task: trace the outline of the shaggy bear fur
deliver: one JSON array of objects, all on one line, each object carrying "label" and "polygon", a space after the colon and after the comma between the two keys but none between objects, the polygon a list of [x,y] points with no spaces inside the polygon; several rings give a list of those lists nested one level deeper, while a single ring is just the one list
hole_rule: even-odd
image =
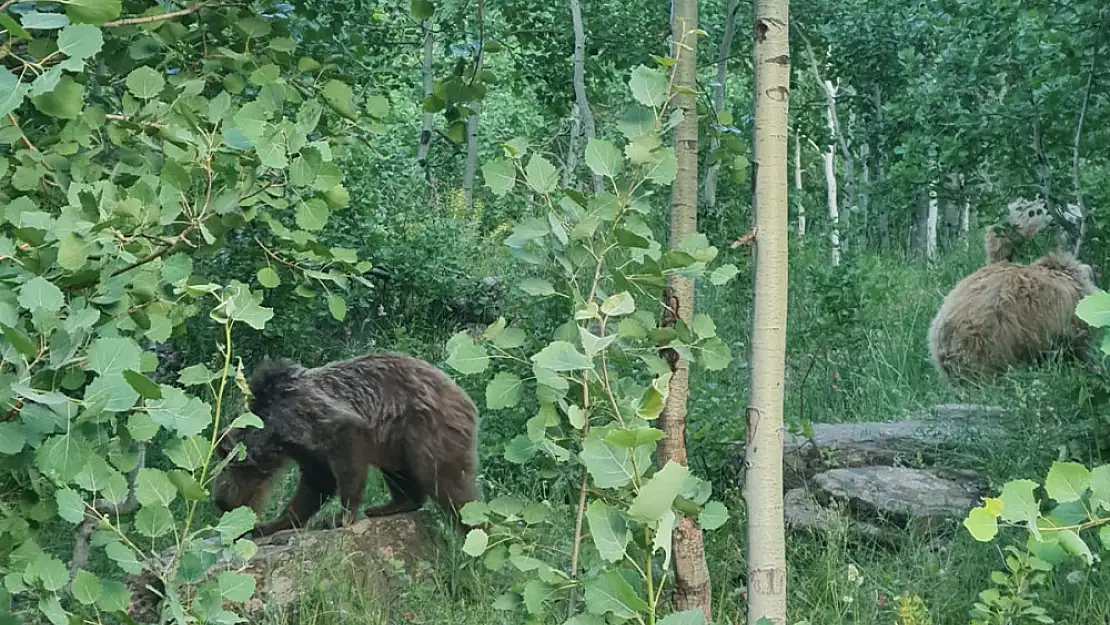
[{"label": "shaggy bear fur", "polygon": [[450,513],[460,530],[465,531],[458,509],[479,496],[475,485],[477,410],[471,398],[442,371],[419,359],[397,354],[372,354],[308,369],[288,360],[265,361],[250,379],[251,409],[266,427],[230,430],[221,441],[220,456],[225,458],[240,440],[246,447],[246,459],[231,462],[215,481],[212,498],[222,512],[246,505],[258,512],[263,507],[275,478],[290,459],[302,470],[297,491],[278,519],[255,527],[256,537],[303,525],[337,492],[344,511],[330,524],[343,526],[354,521],[363,496],[369,466],[381,468],[391,495],[391,502],[365,510],[366,516],[382,516],[417,510],[429,496]]},{"label": "shaggy bear fur", "polygon": [[1070,357],[1082,358],[1088,341],[1088,326],[1074,314],[1078,302],[1095,288],[1093,269],[1065,252],[1041,258],[1029,265],[999,262],[986,265],[962,280],[949,292],[932,322],[928,336],[931,357],[939,370],[949,378],[971,380],[1003,372],[1011,365],[1036,362],[1054,348],[1062,347]]}]

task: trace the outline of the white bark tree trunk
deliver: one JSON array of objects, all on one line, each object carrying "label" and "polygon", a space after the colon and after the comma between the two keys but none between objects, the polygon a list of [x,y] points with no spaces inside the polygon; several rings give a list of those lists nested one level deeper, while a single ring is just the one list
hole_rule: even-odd
[{"label": "white bark tree trunk", "polygon": [[806,210],[802,195],[803,188],[801,158],[802,153],[801,146],[801,136],[796,129],[795,134],[794,165],[794,185],[798,199],[797,236],[804,239],[806,232]]},{"label": "white bark tree trunk", "polygon": [[[726,11],[725,26],[718,56],[716,82],[713,87],[714,93],[714,111],[718,112],[724,110],[725,102],[725,86],[727,79],[727,69],[731,46],[735,31],[735,18],[738,8],[738,0],[730,0]],[[719,163],[715,163],[708,168],[704,183],[704,199],[706,207],[712,211],[716,206],[716,186]],[[713,134],[710,138],[710,152],[718,149],[720,144],[717,134]]]},{"label": "white bark tree trunk", "polygon": [[938,211],[938,201],[935,186],[931,184],[929,190],[928,211],[926,221],[925,255],[927,260],[931,262],[935,261],[937,256],[937,233]]},{"label": "white bark tree trunk", "polygon": [[840,263],[840,250],[839,215],[837,181],[835,169],[835,148],[834,144],[828,144],[826,151],[822,153],[827,191],[827,199],[830,223],[831,260],[832,266],[837,267]]},{"label": "white bark tree trunk", "polygon": [[[574,37],[573,85],[575,94],[576,112],[580,121],[587,140],[595,138],[596,134],[595,123],[587,96],[584,75],[585,49],[585,36],[584,27],[579,0],[569,0],[572,18]],[[601,192],[604,188],[601,176],[591,173],[592,186],[595,192]],[[577,164],[577,136],[571,145],[574,152],[573,163]],[[568,169],[573,161],[568,157]],[[569,173],[573,180],[573,170]]]},{"label": "white bark tree trunk", "polygon": [[787,621],[786,590],[787,579],[783,503],[783,405],[787,316],[788,260],[787,230],[788,216],[788,141],[787,130],[790,82],[788,0],[757,0],[755,26],[753,156],[755,162],[753,203],[755,219],[755,280],[750,349],[751,361],[748,403],[745,413],[747,434],[746,461],[748,469],[743,490],[748,518],[748,625],[785,625]]}]

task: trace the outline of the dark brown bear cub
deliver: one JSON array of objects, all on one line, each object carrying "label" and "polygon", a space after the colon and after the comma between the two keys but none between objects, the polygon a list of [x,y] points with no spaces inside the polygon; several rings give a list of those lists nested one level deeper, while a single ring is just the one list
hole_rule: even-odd
[{"label": "dark brown bear cub", "polygon": [[258,513],[265,503],[274,480],[289,460],[298,463],[302,474],[294,496],[278,519],[254,527],[255,538],[305,524],[331,496],[338,493],[343,511],[331,525],[345,525],[355,521],[371,465],[381,469],[391,495],[391,502],[365,510],[366,516],[382,516],[418,510],[429,496],[451,514],[459,529],[465,532],[458,509],[478,497],[475,483],[477,410],[469,396],[441,370],[422,360],[398,354],[372,354],[308,369],[288,360],[264,361],[249,382],[253,397],[250,407],[266,427],[231,430],[221,441],[219,455],[225,458],[239,440],[246,446],[246,459],[231,462],[215,481],[212,498],[222,512],[246,505]]}]

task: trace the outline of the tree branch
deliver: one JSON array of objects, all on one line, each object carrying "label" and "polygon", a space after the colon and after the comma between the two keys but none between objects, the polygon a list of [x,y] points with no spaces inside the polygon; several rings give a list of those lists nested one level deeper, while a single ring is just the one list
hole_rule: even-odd
[{"label": "tree branch", "polygon": [[117,27],[131,25],[144,24],[186,16],[199,10],[206,5],[202,2],[185,9],[154,15],[125,18],[105,23],[102,27]]},{"label": "tree branch", "polygon": [[1073,145],[1073,182],[1078,211],[1079,224],[1073,247],[1073,254],[1079,256],[1086,230],[1086,224],[1087,210],[1083,199],[1080,160],[1082,133],[1091,95],[1096,63],[1101,42],[1105,21],[1100,18],[1100,25],[1093,44],[1084,95],[1077,123]]}]

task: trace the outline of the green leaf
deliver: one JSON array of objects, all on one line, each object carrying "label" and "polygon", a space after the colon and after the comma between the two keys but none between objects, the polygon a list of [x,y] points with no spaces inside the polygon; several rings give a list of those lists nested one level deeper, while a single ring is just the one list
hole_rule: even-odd
[{"label": "green leaf", "polygon": [[645,167],[645,178],[649,181],[661,186],[665,186],[669,185],[674,181],[677,174],[677,158],[673,148],[669,146],[666,146],[655,153],[658,158],[654,163]]},{"label": "green leaf", "polygon": [[52,625],[71,625],[69,615],[62,606],[57,595],[40,597],[38,604],[38,611],[49,620]]},{"label": "green leaf", "polygon": [[529,278],[524,280],[520,283],[520,287],[526,294],[534,296],[548,296],[556,293],[554,287],[549,281],[537,278]]},{"label": "green leaf", "polygon": [[520,403],[523,384],[519,377],[509,372],[501,371],[496,374],[486,387],[486,408],[490,410],[497,410],[514,407]]},{"label": "green leaf", "polygon": [[329,209],[326,202],[317,198],[312,198],[302,202],[297,206],[295,218],[295,222],[297,226],[305,230],[312,231],[318,231],[324,228],[329,218]]},{"label": "green leaf", "polygon": [[739,274],[739,270],[734,264],[728,263],[720,266],[713,270],[710,275],[710,280],[713,285],[718,286],[722,286],[726,284]]},{"label": "green leaf", "polygon": [[435,9],[434,5],[428,0],[411,0],[410,11],[413,18],[418,21],[422,21],[427,20],[433,17]]},{"label": "green leaf", "polygon": [[[5,337],[14,349],[29,360],[33,360],[37,355],[39,350],[36,344],[25,334],[21,331],[5,324],[0,323],[0,327]],[[0,444],[0,449],[2,449],[2,444]]]},{"label": "green leaf", "polygon": [[139,561],[135,553],[128,547],[117,541],[114,541],[107,544],[105,548],[106,555],[111,559],[126,572],[132,575],[137,575],[143,570],[142,565]]},{"label": "green leaf", "polygon": [[[1093,505],[1099,506],[1104,510],[1110,511],[1110,464],[1104,464],[1091,469],[1090,482],[1091,495],[1090,500]],[[0,440],[2,440],[2,435],[0,435]]]},{"label": "green leaf", "polygon": [[705,617],[704,613],[701,609],[696,608],[670,614],[658,621],[656,625],[705,625]]},{"label": "green leaf", "polygon": [[1085,495],[1090,484],[1090,471],[1080,463],[1054,461],[1047,475],[1044,486],[1048,496],[1060,503],[1064,503],[1079,500]]},{"label": "green leaf", "polygon": [[264,424],[258,416],[250,412],[246,412],[238,417],[231,423],[229,427],[235,429],[241,429],[249,427],[261,429],[264,428]]},{"label": "green leaf", "polygon": [[70,20],[76,23],[101,24],[119,18],[122,12],[122,0],[66,0],[64,4],[66,13]]},{"label": "green leaf", "polygon": [[155,423],[149,414],[144,412],[136,412],[129,415],[126,427],[132,438],[141,441],[149,441],[156,435],[159,430],[159,426]]},{"label": "green leaf", "polygon": [[327,296],[327,304],[329,312],[335,320],[342,322],[346,319],[347,309],[346,301],[340,296],[333,293]]},{"label": "green leaf", "polygon": [[165,81],[162,75],[154,69],[148,66],[140,66],[130,72],[126,79],[126,85],[129,91],[135,96],[141,99],[150,99],[156,97],[163,89],[165,85]]},{"label": "green leaf", "polygon": [[646,483],[642,487],[628,510],[629,517],[649,521],[658,521],[666,511],[670,510],[676,497],[681,491],[688,474],[687,467],[668,460],[667,464]]},{"label": "green leaf", "polygon": [[690,326],[699,339],[703,340],[716,337],[716,326],[712,319],[703,313],[699,313],[694,316]]},{"label": "green leaf", "polygon": [[619,316],[632,314],[636,308],[633,296],[627,291],[622,291],[609,297],[602,302],[600,309],[602,313],[608,316]]},{"label": "green leaf", "polygon": [[30,100],[40,112],[54,118],[65,120],[77,119],[84,105],[84,86],[64,74],[49,92],[36,95]]},{"label": "green leaf", "polygon": [[141,370],[141,356],[142,350],[134,340],[127,338],[99,338],[92,343],[87,352],[87,356],[90,369],[103,376],[115,373],[121,373],[126,370]]},{"label": "green leaf", "polygon": [[21,17],[21,23],[24,28],[30,30],[54,30],[62,28],[71,23],[69,19],[66,15],[55,13],[46,13],[34,11],[25,13]]},{"label": "green leaf", "polygon": [[208,384],[219,377],[216,373],[211,372],[204,364],[197,364],[185,368],[179,373],[178,383],[187,386],[191,386]]},{"label": "green leaf", "polygon": [[100,578],[83,569],[79,569],[74,576],[71,586],[71,591],[75,599],[83,605],[92,605],[99,599],[102,589]]},{"label": "green leaf", "polygon": [[476,343],[464,330],[453,336],[447,343],[447,351],[449,355],[447,365],[465,375],[480,373],[486,369],[489,363],[489,356],[484,348]]},{"label": "green leaf", "polygon": [[62,589],[69,583],[69,575],[65,564],[57,558],[43,554],[30,566],[30,572],[37,576],[46,590],[50,592],[54,592]]},{"label": "green leaf", "polygon": [[1097,288],[1096,290],[1082,299],[1077,306],[1076,311],[1076,315],[1085,322],[1095,328],[1101,328],[1110,326],[1110,293]]},{"label": "green leaf", "polygon": [[257,521],[257,517],[253,510],[246,506],[241,506],[237,508],[223,513],[215,529],[221,536],[225,543],[229,543],[242,536],[252,530]]},{"label": "green leaf", "polygon": [[709,339],[699,346],[701,353],[700,362],[705,369],[712,371],[722,370],[728,367],[733,359],[729,348],[720,337],[714,337]]},{"label": "green leaf", "polygon": [[342,116],[351,120],[357,120],[358,114],[353,104],[354,98],[351,88],[345,83],[335,79],[330,79],[323,87],[321,94],[327,104],[334,110]]},{"label": "green leaf", "polygon": [[620,150],[609,141],[598,139],[590,139],[585,150],[585,160],[588,166],[594,174],[612,178],[619,174],[623,166],[623,160]]},{"label": "green leaf", "polygon": [[594,500],[589,504],[586,515],[590,533],[596,547],[603,560],[612,563],[620,562],[625,556],[627,545],[631,537],[631,533],[623,516],[616,510],[600,500]]},{"label": "green leaf", "polygon": [[146,376],[132,369],[123,370],[123,376],[130,386],[144,398],[155,400],[162,398],[161,388],[152,380]]},{"label": "green leaf", "polygon": [[135,486],[135,495],[140,504],[144,506],[168,506],[176,498],[177,490],[164,471],[147,467],[143,467],[137,474]]},{"label": "green leaf", "polygon": [[30,311],[42,311],[48,313],[56,313],[60,311],[65,303],[64,295],[59,288],[41,276],[37,276],[27,281],[21,288],[18,301],[21,306]]},{"label": "green leaf", "polygon": [[586,355],[592,357],[604,350],[616,340],[617,334],[611,334],[604,337],[600,337],[588,331],[586,328],[579,326],[579,333],[581,342]]},{"label": "green leaf", "polygon": [[182,470],[172,470],[167,473],[170,480],[186,501],[205,501],[209,499],[208,495],[204,489],[190,473]]},{"label": "green leaf", "polygon": [[1025,478],[1008,482],[1004,484],[999,497],[1004,505],[1001,515],[1003,520],[1013,523],[1027,523],[1032,530],[1037,519],[1040,515],[1039,504],[1034,493],[1038,485],[1032,481]]},{"label": "green leaf", "polygon": [[1081,558],[1088,567],[1094,564],[1094,555],[1085,541],[1074,530],[1061,530],[1053,534],[1065,551],[1070,554]]},{"label": "green leaf", "polygon": [[276,271],[272,268],[267,266],[260,269],[257,273],[257,279],[261,286],[270,289],[276,288],[281,283],[280,278]]},{"label": "green leaf", "polygon": [[150,417],[157,425],[177,433],[180,437],[187,437],[197,435],[207,427],[212,421],[211,407],[196,397],[188,396],[181,390],[170,386],[162,385],[163,399],[149,401],[147,405]]},{"label": "green leaf", "polygon": [[504,458],[508,461],[515,464],[523,464],[527,462],[534,456],[539,447],[527,436],[522,434],[515,437],[505,445]]},{"label": "green leaf", "polygon": [[59,266],[69,271],[76,271],[82,269],[88,261],[89,247],[87,243],[75,234],[70,233],[60,239],[59,244],[57,261]]},{"label": "green leaf", "polygon": [[520,328],[506,328],[490,340],[496,346],[505,350],[514,349],[522,346],[526,342],[527,336],[526,332]]},{"label": "green leaf", "polygon": [[617,447],[600,438],[594,437],[588,437],[583,446],[580,458],[592,478],[595,486],[602,489],[619,488],[631,483],[637,473],[632,460],[632,456],[627,449]]},{"label": "green leaf", "polygon": [[30,89],[30,85],[24,83],[6,67],[0,66],[0,118],[6,118],[7,115],[18,108],[22,103]]},{"label": "green leaf", "polygon": [[101,592],[96,606],[103,612],[110,614],[125,614],[131,601],[131,595],[125,584],[121,582],[113,580],[103,580],[101,584]]},{"label": "green leaf", "polygon": [[103,44],[103,35],[98,27],[86,24],[71,24],[60,31],[56,42],[58,47],[58,51],[74,59],[81,60],[91,58],[101,51]]},{"label": "green leaf", "polygon": [[556,188],[558,181],[558,172],[554,166],[546,159],[542,156],[534,153],[531,157],[525,171],[525,179],[527,183],[536,193],[543,194],[548,194]]},{"label": "green leaf", "polygon": [[727,509],[722,502],[713,501],[706,504],[699,513],[698,522],[703,529],[709,531],[717,529],[723,525],[729,518],[729,514]]},{"label": "green leaf", "polygon": [[980,506],[972,509],[962,523],[975,540],[982,542],[989,542],[998,534],[997,516],[989,512],[985,507]]},{"label": "green leaf", "polygon": [[58,511],[58,516],[72,524],[77,524],[84,520],[85,512],[85,505],[83,499],[76,491],[67,488],[55,491],[55,500]]},{"label": "green leaf", "polygon": [[665,104],[667,100],[668,80],[667,75],[658,70],[641,65],[633,69],[629,84],[633,96],[639,103],[656,109]]},{"label": "green leaf", "polygon": [[209,453],[210,439],[197,435],[186,438],[170,440],[164,448],[163,453],[176,466],[187,471],[194,471],[202,467]]},{"label": "green leaf", "polygon": [[248,574],[239,573],[225,570],[221,572],[218,577],[218,583],[220,594],[223,598],[233,602],[240,603],[244,602],[251,598],[255,592],[256,582],[255,578]]},{"label": "green leaf", "polygon": [[554,341],[530,358],[536,366],[554,372],[574,371],[593,368],[592,360],[578,351],[571,343],[564,341]]},{"label": "green leaf", "polygon": [[174,519],[168,508],[158,505],[144,506],[136,513],[134,520],[136,531],[141,535],[150,538],[156,538],[169,532],[174,527]]},{"label": "green leaf", "polygon": [[367,96],[366,101],[366,108],[368,113],[373,117],[379,119],[384,119],[389,115],[390,109],[390,104],[387,98],[381,95],[373,94]]},{"label": "green leaf", "polygon": [[489,542],[489,536],[483,529],[471,529],[467,534],[462,550],[469,555],[473,557],[480,557],[485,551]]},{"label": "green leaf", "polygon": [[486,185],[496,197],[502,198],[512,190],[516,181],[516,171],[514,162],[507,158],[499,158],[485,163],[482,167],[482,174]]},{"label": "green leaf", "polygon": [[622,619],[632,619],[640,613],[648,611],[648,605],[622,576],[619,569],[611,568],[602,573],[600,577],[585,582],[585,601],[588,609],[592,614],[603,615],[610,612]]},{"label": "green leaf", "polygon": [[221,301],[221,305],[209,314],[218,321],[224,322],[224,315],[231,320],[246,323],[256,330],[264,329],[268,321],[273,318],[273,309],[261,305],[263,298],[262,292],[253,292],[245,285],[234,280],[224,291],[225,298]]},{"label": "green leaf", "polygon": [[662,439],[664,434],[661,430],[651,427],[637,427],[633,428],[619,427],[611,430],[607,433],[604,440],[616,446],[630,449],[655,442]]}]

